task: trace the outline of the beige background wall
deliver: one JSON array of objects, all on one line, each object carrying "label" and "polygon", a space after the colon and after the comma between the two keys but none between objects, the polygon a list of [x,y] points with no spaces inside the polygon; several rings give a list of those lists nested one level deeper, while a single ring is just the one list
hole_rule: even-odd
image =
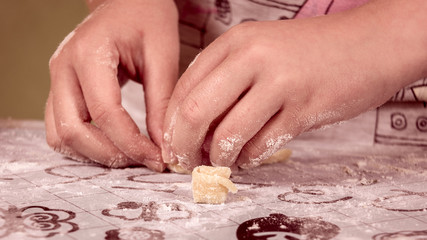
[{"label": "beige background wall", "polygon": [[64,37],[87,15],[88,11],[83,0],[0,0],[0,118],[31,119],[43,119],[44,106],[50,84],[48,62],[50,57]]}]

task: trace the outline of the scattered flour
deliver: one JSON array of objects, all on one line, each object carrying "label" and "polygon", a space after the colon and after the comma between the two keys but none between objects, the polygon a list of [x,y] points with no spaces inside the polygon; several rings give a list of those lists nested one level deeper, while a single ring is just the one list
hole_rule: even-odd
[{"label": "scattered flour", "polygon": [[20,161],[16,161],[14,162],[10,162],[2,164],[0,164],[0,174],[20,173],[23,172],[30,171],[35,169],[40,168],[40,164],[39,164],[35,162]]},{"label": "scattered flour", "polygon": [[248,227],[248,230],[256,230],[260,229],[260,227],[258,223],[254,223],[252,226]]}]

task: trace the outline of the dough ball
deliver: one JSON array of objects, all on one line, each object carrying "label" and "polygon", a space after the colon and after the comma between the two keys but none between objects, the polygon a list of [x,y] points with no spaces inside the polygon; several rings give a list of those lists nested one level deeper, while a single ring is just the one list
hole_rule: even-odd
[{"label": "dough ball", "polygon": [[221,204],[225,202],[228,192],[236,193],[237,189],[233,183],[229,179],[231,172],[230,168],[226,167],[217,167],[203,166],[199,166],[193,169],[192,176],[192,184],[193,198],[194,202],[199,203],[217,204]]}]

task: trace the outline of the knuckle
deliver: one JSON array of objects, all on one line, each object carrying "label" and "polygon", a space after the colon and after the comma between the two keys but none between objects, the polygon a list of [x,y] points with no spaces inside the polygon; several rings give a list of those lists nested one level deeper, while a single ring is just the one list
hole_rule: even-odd
[{"label": "knuckle", "polygon": [[76,38],[71,47],[73,49],[72,53],[75,54],[73,55],[79,59],[83,59],[87,57],[89,52],[87,51],[91,48],[88,47],[87,41],[82,40],[82,37],[78,38]]},{"label": "knuckle", "polygon": [[[147,118],[159,119],[163,117],[166,113],[167,108],[170,100],[170,97],[162,97],[164,98],[157,99],[155,107],[148,107],[146,108],[146,112]],[[148,120],[147,121],[148,123]]]},{"label": "knuckle", "polygon": [[61,149],[65,146],[72,146],[73,142],[76,138],[78,134],[78,133],[75,128],[68,126],[70,125],[65,124],[59,128],[58,129],[58,134],[59,140],[55,142],[55,147]]},{"label": "knuckle", "polygon": [[227,37],[234,38],[239,38],[248,33],[253,27],[253,25],[256,23],[253,21],[245,21],[230,28],[224,35],[227,39]]},{"label": "knuckle", "polygon": [[98,126],[102,126],[104,125],[109,121],[110,113],[114,107],[111,106],[106,103],[102,102],[98,102],[94,104],[89,108],[90,110],[90,114],[93,120]]},{"label": "knuckle", "polygon": [[191,97],[188,97],[183,103],[181,107],[181,114],[184,120],[185,121],[191,125],[196,126],[198,126],[202,123],[205,116],[204,112],[200,107],[200,105],[197,100]]},{"label": "knuckle", "polygon": [[218,40],[216,40],[217,44],[224,48],[227,48],[229,52],[233,50],[240,49],[244,52],[245,48],[250,45],[248,43],[253,41],[254,40],[253,33],[253,26],[254,22],[250,21],[248,22],[244,22],[236,25],[232,27],[227,31],[220,36]]},{"label": "knuckle", "polygon": [[259,23],[252,22],[245,22],[235,26],[236,27],[231,28],[230,32],[225,36],[225,40],[229,42],[239,42],[233,45],[238,47],[236,53],[243,59],[262,61],[268,56],[273,53],[278,52],[274,48],[274,44],[272,44],[270,39],[258,34],[253,32],[254,26]]},{"label": "knuckle", "polygon": [[174,94],[177,94],[177,96],[182,97],[186,94],[191,90],[193,86],[193,81],[195,81],[191,78],[189,78],[187,77],[186,79],[178,81],[176,85],[174,90]]},{"label": "knuckle", "polygon": [[58,149],[60,146],[60,139],[56,136],[52,136],[54,135],[48,132],[46,134],[46,141],[48,145],[49,146],[53,149]]},{"label": "knuckle", "polygon": [[125,158],[124,159],[123,155],[119,155],[115,157],[117,158],[112,159],[112,161],[105,165],[110,168],[123,168],[128,166],[129,165]]},{"label": "knuckle", "polygon": [[245,49],[239,53],[242,54],[243,59],[251,59],[256,61],[260,63],[263,63],[263,61],[269,53],[270,51],[268,44],[266,44],[261,40],[257,39],[253,39],[249,41],[248,41],[242,49]]},{"label": "knuckle", "polygon": [[[255,143],[255,142],[251,140],[252,141],[247,142],[245,146],[243,147],[242,152],[242,156],[250,160],[253,159],[257,159],[264,155],[263,153],[267,152],[265,147]],[[270,156],[264,156],[267,158]],[[264,159],[259,159],[262,160]]]}]

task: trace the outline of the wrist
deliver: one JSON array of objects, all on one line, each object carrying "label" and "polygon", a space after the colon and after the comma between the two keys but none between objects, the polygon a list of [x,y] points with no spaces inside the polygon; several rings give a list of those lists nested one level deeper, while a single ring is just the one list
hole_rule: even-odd
[{"label": "wrist", "polygon": [[390,71],[400,79],[400,87],[403,87],[421,78],[427,76],[427,31],[425,27],[427,20],[427,15],[424,13],[427,8],[427,1],[423,0],[405,1],[407,0],[376,0],[367,5],[367,14],[374,16],[370,24],[378,26],[374,28],[377,33],[373,33],[380,41],[377,42],[378,47],[382,45],[389,51],[387,62],[391,68]]},{"label": "wrist", "polygon": [[348,52],[358,64],[360,68],[358,72],[361,73],[367,84],[382,90],[384,99],[388,98],[400,89],[426,76],[427,74],[427,32],[425,28],[427,17],[424,12],[427,7],[427,1],[421,0],[408,1],[404,0],[374,0],[361,7],[339,14],[330,21],[330,24],[337,24],[347,44],[343,44],[347,48],[342,50]]}]

